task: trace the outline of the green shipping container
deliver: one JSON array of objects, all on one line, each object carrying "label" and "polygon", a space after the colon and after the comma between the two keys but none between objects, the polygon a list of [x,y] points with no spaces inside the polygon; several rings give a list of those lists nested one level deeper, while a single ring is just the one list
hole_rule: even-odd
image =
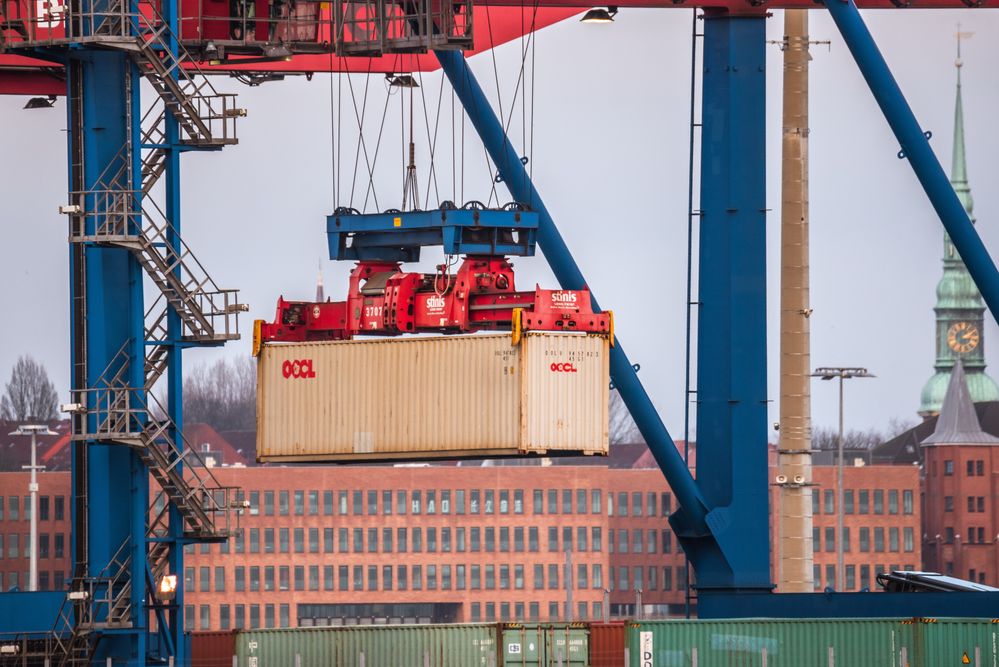
[{"label": "green shipping container", "polygon": [[454,625],[346,626],[296,629],[243,631],[237,636],[236,647],[239,667],[497,667],[497,626],[493,624]]},{"label": "green shipping container", "polygon": [[630,667],[940,667],[948,666],[993,667],[997,665],[996,634],[999,626],[988,619],[946,619],[935,621],[907,619],[739,619],[735,620],[639,622],[628,625],[626,638]]},{"label": "green shipping container", "polygon": [[503,624],[502,629],[502,667],[588,667],[589,663],[588,636],[589,632],[584,624],[535,624]]}]

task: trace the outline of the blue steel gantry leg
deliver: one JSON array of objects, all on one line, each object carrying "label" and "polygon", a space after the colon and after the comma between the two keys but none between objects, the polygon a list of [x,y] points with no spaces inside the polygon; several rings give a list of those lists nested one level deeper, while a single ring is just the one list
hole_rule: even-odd
[{"label": "blue steel gantry leg", "polygon": [[697,368],[697,482],[711,509],[707,522],[714,538],[711,542],[677,532],[688,556],[697,569],[698,598],[715,589],[770,590],[767,464],[766,292],[765,17],[706,13],[704,17],[702,121]]},{"label": "blue steel gantry leg", "polygon": [[[766,517],[766,442],[765,365],[741,368],[744,373],[762,373],[751,384],[764,390],[759,407],[762,412],[762,429],[756,451],[748,451],[753,442],[746,441],[746,453],[738,458],[724,456],[722,460],[745,464],[755,456],[762,464],[762,477],[752,477],[761,490],[752,496],[762,496],[762,506],[753,509],[753,516],[731,515],[724,510],[709,512],[711,506],[692,477],[620,344],[617,340],[611,351],[610,367],[611,377],[677,498],[679,509],[671,518],[671,524],[682,539],[700,580],[719,585],[724,581],[732,585],[769,587],[768,563],[769,546]],[[514,198],[540,214],[538,242],[562,288],[579,289],[586,286],[586,282],[542,200],[462,54],[454,51],[435,51],[436,55],[486,149]],[[748,559],[753,563],[763,562],[762,572],[751,569],[752,576],[735,581],[730,572],[748,570],[738,564]],[[741,425],[761,421],[751,405],[738,410]],[[751,530],[761,523],[763,534],[743,542],[743,531]],[[752,303],[742,305],[737,314],[759,306],[754,294]],[[712,533],[717,530],[730,537],[723,546]],[[759,315],[748,318],[746,326],[753,326],[764,314],[761,306]],[[763,49],[762,23],[760,18],[758,30],[760,57]],[[764,214],[761,196],[756,205],[759,216]],[[764,332],[754,332],[753,340],[763,341]],[[764,243],[762,236],[754,241],[753,250]],[[753,464],[746,473],[751,475],[761,467]],[[713,574],[714,569],[729,573],[720,577]],[[736,104],[756,102],[739,98]],[[703,340],[700,345],[717,345]],[[744,523],[734,525],[730,518]],[[759,71],[760,87],[764,74]],[[747,147],[755,149],[756,145],[750,142]],[[759,156],[762,161],[762,137]]]},{"label": "blue steel gantry leg", "polygon": [[984,299],[992,315],[999,321],[999,272],[929,144],[928,137],[921,128],[853,1],[849,0],[825,0],[825,4],[852,54],[871,91],[901,146],[900,157],[908,159],[911,166]]}]

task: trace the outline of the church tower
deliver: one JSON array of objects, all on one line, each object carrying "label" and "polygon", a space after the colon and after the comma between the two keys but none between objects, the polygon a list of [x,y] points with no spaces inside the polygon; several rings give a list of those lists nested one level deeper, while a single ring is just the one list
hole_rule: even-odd
[{"label": "church tower", "polygon": [[[923,388],[919,414],[925,418],[938,414],[948,387],[951,370],[959,358],[965,370],[967,387],[973,402],[999,401],[999,386],[985,373],[983,305],[981,295],[946,232],[944,242],[943,275],[937,286],[936,321],[936,352],[935,373]],[[960,41],[963,34],[958,32],[957,85],[951,182],[972,221],[975,222],[971,192],[967,178],[961,81]]]}]

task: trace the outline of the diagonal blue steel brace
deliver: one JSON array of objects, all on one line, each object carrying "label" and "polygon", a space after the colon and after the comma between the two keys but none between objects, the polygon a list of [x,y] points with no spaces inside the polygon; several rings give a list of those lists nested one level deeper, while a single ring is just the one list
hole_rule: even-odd
[{"label": "diagonal blue steel brace", "polygon": [[[434,51],[436,56],[498,171],[514,198],[539,213],[538,242],[562,289],[580,289],[586,286],[585,280],[520,159],[461,52],[453,51]],[[708,509],[701,493],[620,343],[616,341],[615,346],[611,348],[610,373],[614,383],[676,496],[680,508],[671,520],[682,524],[685,530],[703,536],[711,535],[706,522]],[[594,298],[594,309],[600,309]]]},{"label": "diagonal blue steel brace", "polygon": [[915,174],[981,293],[992,315],[999,321],[999,272],[928,142],[926,137],[857,8],[853,0],[826,0],[825,4],[901,147],[901,157],[907,158]]}]

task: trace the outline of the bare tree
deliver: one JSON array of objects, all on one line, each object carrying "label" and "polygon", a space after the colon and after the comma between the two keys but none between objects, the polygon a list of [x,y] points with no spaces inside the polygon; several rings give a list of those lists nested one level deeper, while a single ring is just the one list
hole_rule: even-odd
[{"label": "bare tree", "polygon": [[188,374],[184,384],[184,410],[186,424],[207,423],[219,430],[247,430],[255,428],[256,388],[256,366],[251,358],[219,359],[213,363],[197,366]]},{"label": "bare tree", "polygon": [[623,444],[642,443],[644,440],[626,405],[617,390],[612,390],[610,394],[609,409],[609,444]]},{"label": "bare tree", "polygon": [[49,378],[43,365],[35,361],[32,357],[26,355],[18,358],[12,371],[10,380],[6,385],[5,393],[0,399],[0,418],[20,422],[31,420],[46,422],[56,418],[58,395],[54,385]]}]

